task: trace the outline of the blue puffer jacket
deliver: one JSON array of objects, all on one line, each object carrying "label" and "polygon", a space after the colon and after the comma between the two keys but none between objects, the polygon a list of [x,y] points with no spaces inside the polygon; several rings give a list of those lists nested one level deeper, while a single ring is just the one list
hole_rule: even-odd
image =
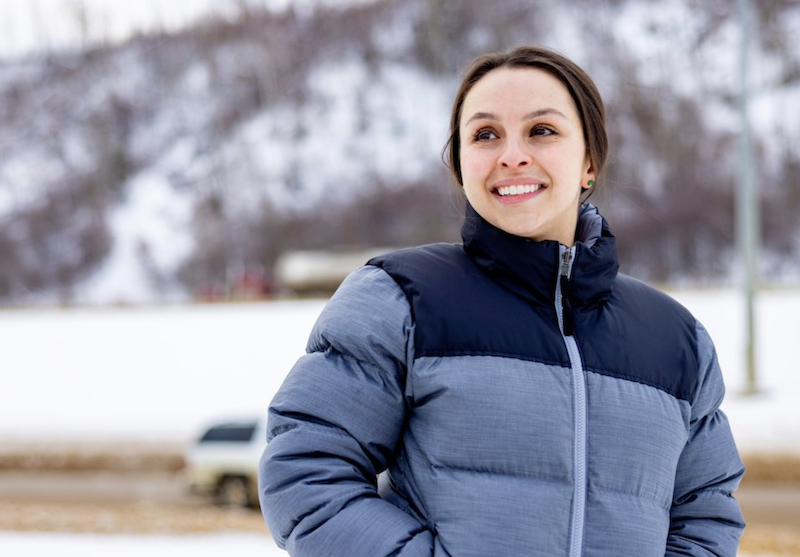
[{"label": "blue puffer jacket", "polygon": [[469,208],[461,244],[436,244],[396,252],[374,259],[347,278],[321,314],[304,355],[291,372],[269,408],[269,443],[261,463],[260,486],[262,510],[275,540],[295,557],[461,557],[580,556],[589,557],[734,556],[744,523],[733,493],[744,471],[725,416],[718,408],[725,390],[712,344],[704,328],[676,301],[618,272],[614,236],[594,207],[582,208],[577,244],[570,250],[554,242],[533,242],[495,229]]}]

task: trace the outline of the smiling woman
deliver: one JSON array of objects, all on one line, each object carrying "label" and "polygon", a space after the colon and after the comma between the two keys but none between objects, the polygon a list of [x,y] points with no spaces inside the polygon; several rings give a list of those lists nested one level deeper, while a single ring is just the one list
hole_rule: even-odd
[{"label": "smiling woman", "polygon": [[744,471],[725,415],[718,409],[725,391],[713,344],[704,327],[675,300],[619,272],[615,236],[596,208],[580,200],[601,178],[607,153],[603,103],[589,75],[562,55],[537,46],[484,55],[468,68],[453,105],[448,153],[451,169],[467,199],[461,244],[433,244],[377,256],[349,276],[323,311],[311,335],[306,354],[296,364],[269,407],[268,442],[259,470],[262,512],[278,544],[297,557],[328,555],[470,557],[517,555],[580,557],[735,556],[744,523],[733,493]]}]

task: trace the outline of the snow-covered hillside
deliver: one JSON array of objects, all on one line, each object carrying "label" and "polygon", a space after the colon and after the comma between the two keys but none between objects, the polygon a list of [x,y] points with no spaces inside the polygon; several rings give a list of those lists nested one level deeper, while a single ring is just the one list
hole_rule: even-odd
[{"label": "snow-covered hillside", "polygon": [[[543,43],[570,55],[595,77],[608,105],[613,160],[600,203],[622,240],[623,268],[646,278],[730,280],[736,150],[738,77],[736,52],[739,32],[734,5],[661,0],[657,10],[633,0],[591,5],[572,0],[558,3],[521,1],[444,3],[433,0],[350,2],[246,2],[250,9],[175,31],[169,26],[114,44],[0,61],[0,302],[15,304],[185,301],[225,280],[231,268],[257,265],[269,272],[282,251],[376,242],[389,245],[439,240],[453,227],[435,222],[454,206],[445,194],[412,202],[450,187],[439,155],[446,138],[449,106],[462,66],[476,54],[524,43]],[[789,2],[757,3],[753,15],[753,117],[760,154],[759,181],[767,215],[764,234],[770,281],[800,278],[796,255],[800,252],[795,146],[800,140],[799,120],[786,117],[800,101],[799,59],[792,41],[800,31],[800,11]],[[387,226],[384,213],[393,215],[398,225]]]}]

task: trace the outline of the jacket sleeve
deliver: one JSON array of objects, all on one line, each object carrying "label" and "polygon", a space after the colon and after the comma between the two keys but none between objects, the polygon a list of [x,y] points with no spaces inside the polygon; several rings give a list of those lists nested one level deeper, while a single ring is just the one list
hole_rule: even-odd
[{"label": "jacket sleeve", "polygon": [[277,544],[294,557],[346,556],[351,557],[430,557],[433,552],[433,536],[418,520],[378,496],[376,475],[385,470],[400,437],[406,413],[405,379],[413,329],[408,302],[402,290],[383,270],[367,265],[350,275],[327,304],[311,333],[306,354],[296,363],[270,405],[268,417],[268,444],[260,462],[259,489],[263,515]]},{"label": "jacket sleeve", "polygon": [[739,457],[726,416],[719,408],[724,396],[724,385],[713,344],[706,330],[698,322],[697,329],[700,382],[691,409],[689,437],[678,463],[667,545],[666,556],[734,557],[745,525],[739,505],[732,495],[744,474],[744,467]]}]

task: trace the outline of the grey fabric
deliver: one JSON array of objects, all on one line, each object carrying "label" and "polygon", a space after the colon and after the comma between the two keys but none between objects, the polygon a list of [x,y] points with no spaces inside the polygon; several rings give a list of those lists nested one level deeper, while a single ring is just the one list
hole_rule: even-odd
[{"label": "grey fabric", "polygon": [[407,403],[404,391],[407,348],[411,323],[405,296],[391,279],[377,268],[363,268],[352,276],[330,301],[312,332],[307,355],[299,360],[272,402],[269,413],[269,443],[261,462],[260,489],[265,517],[276,542],[295,556],[420,556],[432,554],[433,536],[418,520],[377,496],[376,474],[385,469],[401,435]]}]

